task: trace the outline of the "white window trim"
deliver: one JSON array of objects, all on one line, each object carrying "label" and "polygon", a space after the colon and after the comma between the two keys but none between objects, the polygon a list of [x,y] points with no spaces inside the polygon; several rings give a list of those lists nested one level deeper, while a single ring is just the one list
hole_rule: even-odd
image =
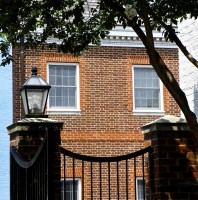
[{"label": "white window trim", "polygon": [[[81,195],[82,197],[81,192],[81,179],[80,178],[76,178],[74,179],[76,182],[76,179],[78,183],[77,185],[78,189],[77,187],[77,200],[81,200]],[[66,178],[65,180],[68,181],[73,181],[73,179],[74,178]],[[63,177],[61,180],[62,183],[64,181]]]},{"label": "white window trim", "polygon": [[134,78],[134,68],[154,68],[150,65],[132,65],[132,76],[133,86],[132,90],[133,94],[132,92],[133,98],[133,114],[136,115],[163,115],[165,114],[164,107],[163,88],[163,85],[160,79],[160,109],[135,109],[135,95]]},{"label": "white window trim", "polygon": [[49,83],[49,65],[76,65],[76,78],[77,76],[76,83],[76,90],[77,88],[76,92],[77,96],[76,103],[77,104],[75,109],[73,108],[49,108],[49,101],[48,99],[47,106],[47,113],[50,114],[80,114],[80,80],[79,67],[79,63],[62,63],[52,62],[48,62],[47,65],[47,80]]},{"label": "white window trim", "polygon": [[[140,200],[139,196],[138,196],[138,180],[143,180],[143,177],[136,177],[136,200]],[[146,188],[145,188],[145,191],[146,191]],[[145,187],[146,187],[146,186]],[[146,195],[146,194],[145,194]]]}]

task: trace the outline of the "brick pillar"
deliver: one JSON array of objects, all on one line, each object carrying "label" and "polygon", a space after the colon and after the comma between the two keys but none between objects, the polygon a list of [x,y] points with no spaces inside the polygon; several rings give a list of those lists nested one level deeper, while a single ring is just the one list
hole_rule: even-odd
[{"label": "brick pillar", "polygon": [[144,135],[145,143],[146,145],[150,145],[153,149],[153,161],[152,172],[153,172],[151,181],[154,200],[194,200],[198,199],[198,172],[197,168],[198,164],[196,149],[185,120],[174,116],[167,115],[162,118],[142,127],[142,131]]},{"label": "brick pillar", "polygon": [[[32,159],[38,151],[42,144],[45,139],[46,146],[47,144],[45,155],[47,156],[46,163],[41,162],[41,166],[43,165],[48,166],[46,173],[49,176],[47,185],[49,193],[47,195],[49,200],[60,200],[60,180],[61,176],[60,171],[61,173],[60,166],[60,159],[59,146],[61,141],[60,138],[60,132],[64,123],[60,122],[46,118],[26,118],[11,125],[7,128],[10,136],[10,145],[12,149],[13,149],[22,157],[21,160],[25,160],[27,162],[31,161]],[[27,185],[27,181],[24,180],[24,178],[21,178],[21,184]],[[15,180],[11,176],[11,182]],[[25,194],[28,190],[24,191]],[[10,175],[12,176],[12,170]],[[12,165],[11,168],[12,169]],[[19,178],[20,179],[20,175]],[[12,197],[12,193],[11,196]]]}]

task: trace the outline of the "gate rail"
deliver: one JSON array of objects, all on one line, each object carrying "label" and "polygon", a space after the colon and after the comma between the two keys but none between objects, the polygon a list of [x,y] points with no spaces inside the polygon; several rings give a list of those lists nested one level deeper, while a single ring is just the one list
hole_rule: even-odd
[{"label": "gate rail", "polygon": [[[63,167],[62,178],[63,183],[62,190],[62,199],[67,200],[66,182],[68,178],[73,179],[72,196],[73,200],[77,199],[75,180],[80,177],[81,179],[81,187],[82,191],[81,194],[82,200],[87,199],[126,199],[143,200],[148,199],[152,199],[152,193],[151,182],[152,178],[151,169],[152,166],[151,161],[152,148],[148,147],[132,153],[125,155],[110,157],[96,157],[85,155],[78,154],[70,151],[61,147],[60,148],[62,163],[62,169]],[[142,192],[137,193],[136,183],[136,179],[138,176],[142,176],[143,183],[147,180],[145,185],[144,183]],[[130,188],[133,184],[134,189]]]}]

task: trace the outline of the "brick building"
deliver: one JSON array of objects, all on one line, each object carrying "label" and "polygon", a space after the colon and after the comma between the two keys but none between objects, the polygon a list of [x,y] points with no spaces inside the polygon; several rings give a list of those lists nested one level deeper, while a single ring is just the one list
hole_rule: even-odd
[{"label": "brick building", "polygon": [[[91,46],[81,57],[75,57],[69,54],[58,53],[56,49],[42,48],[38,48],[34,50],[26,49],[25,54],[25,66],[24,71],[26,80],[31,74],[31,66],[37,66],[39,75],[43,77],[52,87],[48,100],[47,112],[50,118],[65,122],[61,135],[61,145],[65,148],[74,152],[87,155],[102,156],[113,156],[122,155],[136,151],[144,147],[143,138],[140,127],[156,119],[168,114],[179,116],[180,112],[179,108],[164,86],[163,86],[153,69],[149,64],[149,59],[143,46],[140,40],[130,29],[122,30],[121,27],[116,27],[102,43],[101,47]],[[160,33],[155,33],[156,46],[161,55],[177,79],[179,79],[178,64],[178,49],[172,44],[166,43]],[[13,86],[14,104],[14,120],[15,122],[21,119],[21,108],[19,91],[22,84],[21,79],[20,56],[20,49],[13,49],[14,62],[13,65],[14,82]]]}]

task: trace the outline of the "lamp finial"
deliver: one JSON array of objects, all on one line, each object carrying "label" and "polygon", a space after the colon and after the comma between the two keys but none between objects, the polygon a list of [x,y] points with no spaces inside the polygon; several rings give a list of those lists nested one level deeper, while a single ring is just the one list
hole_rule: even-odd
[{"label": "lamp finial", "polygon": [[31,70],[32,74],[33,75],[37,75],[37,67],[33,66]]}]

